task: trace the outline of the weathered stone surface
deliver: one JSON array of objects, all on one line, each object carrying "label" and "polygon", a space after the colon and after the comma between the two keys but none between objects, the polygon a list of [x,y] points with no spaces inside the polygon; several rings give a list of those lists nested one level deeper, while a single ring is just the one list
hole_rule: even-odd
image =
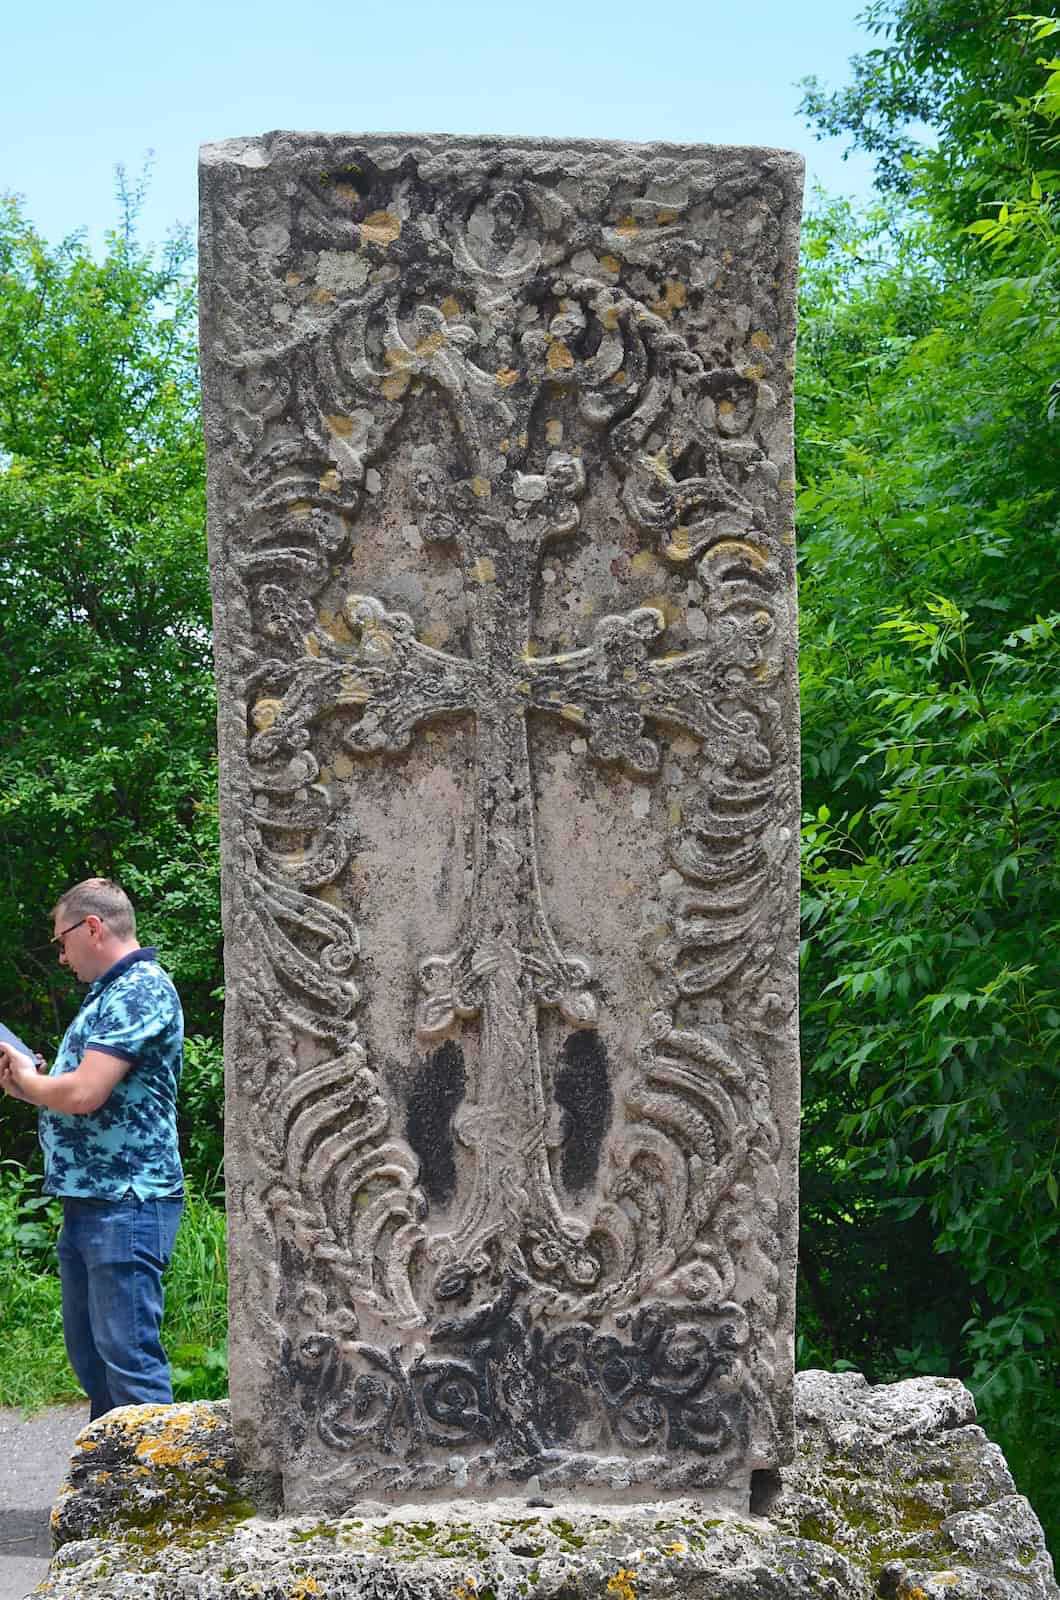
[{"label": "weathered stone surface", "polygon": [[282,1473],[289,1508],[339,1509],[360,1492],[396,1499],[516,1492],[529,1478],[600,1501],[709,1490],[717,1502],[746,1506],[750,1475],[790,1455],[795,1224],[797,784],[791,412],[799,158],[767,149],[277,134],[205,148],[202,166],[203,363],[219,684],[226,949],[232,1397],[239,1447],[257,1467]]},{"label": "weathered stone surface", "polygon": [[435,1503],[391,1509],[363,1500],[336,1518],[253,1516],[246,1496],[255,1489],[239,1474],[226,1404],[124,1408],[83,1433],[53,1520],[58,1549],[42,1593],[56,1600],[222,1600],[310,1600],[527,1600],[648,1600],[672,1594],[707,1600],[790,1600],[810,1596],[841,1600],[1018,1600],[1056,1600],[1058,1593],[1039,1525],[1027,1501],[1016,1493],[1001,1453],[974,1423],[974,1406],[960,1383],[925,1378],[871,1389],[858,1374],[806,1373],[796,1380],[800,1447],[782,1474],[767,1517],[712,1513],[694,1499],[623,1507],[587,1507],[558,1492],[551,1507],[532,1507],[527,1500]]}]

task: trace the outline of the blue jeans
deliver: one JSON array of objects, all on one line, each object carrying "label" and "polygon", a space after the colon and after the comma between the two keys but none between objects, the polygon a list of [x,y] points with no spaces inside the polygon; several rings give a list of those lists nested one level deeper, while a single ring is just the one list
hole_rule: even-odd
[{"label": "blue jeans", "polygon": [[183,1206],[182,1197],[140,1201],[130,1190],[121,1200],[101,1201],[63,1197],[63,1224],[58,1243],[65,1342],[71,1364],[90,1401],[92,1420],[119,1404],[172,1403],[170,1371],[160,1337],[164,1300],[161,1276],[171,1257]]}]

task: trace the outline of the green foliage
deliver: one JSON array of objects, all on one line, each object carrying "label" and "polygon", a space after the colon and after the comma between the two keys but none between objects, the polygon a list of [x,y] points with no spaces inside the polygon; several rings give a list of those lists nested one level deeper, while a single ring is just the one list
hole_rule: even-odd
[{"label": "green foliage", "polygon": [[[1054,186],[1059,166],[1053,121],[1060,79],[1042,80],[1043,51],[1055,26],[1051,18],[1014,15],[1005,0],[873,0],[859,19],[882,43],[851,62],[852,82],[830,93],[813,77],[804,80],[803,112],[822,135],[847,136],[851,145],[875,156],[877,188],[916,204],[947,225],[971,223],[990,204],[1000,205],[1027,186],[1032,173],[1047,187]],[[1058,64],[1044,63],[1054,73]]]},{"label": "green foliage", "polygon": [[937,140],[883,174],[885,187],[915,199],[915,213],[886,198],[862,218],[842,203],[823,204],[808,221],[797,395],[805,799],[803,993],[806,1112],[804,1121],[802,1359],[851,1361],[878,1379],[929,1369],[963,1376],[1055,1539],[1060,1518],[1052,1461],[1060,1436],[1060,1312],[1053,1282],[1060,1238],[1060,949],[1060,591],[1056,373],[1060,370],[1060,261],[1056,214],[1043,173],[1055,113],[1036,89],[1055,68],[1034,55],[1042,21],[988,29],[982,15],[905,0],[871,12],[893,43],[830,105],[867,149],[900,134],[903,114],[933,118]]},{"label": "green foliage", "polygon": [[224,1397],[228,1391],[227,1346],[227,1291],[225,1211],[191,1190],[188,1195],[171,1265],[167,1272],[166,1308],[162,1337],[170,1359],[175,1398],[182,1399]]},{"label": "green foliage", "polygon": [[[40,1179],[12,1161],[0,1162],[0,1326],[5,1332],[0,1344],[0,1405],[32,1408],[78,1397],[79,1390],[66,1358],[62,1329],[60,1288],[54,1253],[61,1223],[61,1203],[40,1193]],[[171,1361],[175,1394],[181,1398],[214,1398],[227,1393],[227,1353],[225,1227],[224,1212],[192,1191],[188,1196],[174,1254],[166,1276],[166,1310],[162,1336]]]},{"label": "green foliage", "polygon": [[[0,956],[0,1016],[49,1056],[78,999],[48,944],[50,907],[63,888],[91,873],[113,875],[126,885],[139,909],[141,940],[156,943],[181,992],[191,1031],[214,1036],[219,1030],[218,863],[209,597],[205,554],[203,449],[199,422],[190,244],[177,237],[156,264],[138,248],[133,231],[135,197],[124,196],[124,221],[97,262],[77,235],[52,250],[35,234],[11,199],[0,202],[0,641],[6,668],[0,683],[0,827],[4,844],[0,910],[7,933]],[[0,1128],[6,1147],[30,1158],[33,1123],[4,1104]]]},{"label": "green foliage", "polygon": [[0,1406],[37,1405],[74,1396],[78,1389],[66,1359],[62,1330],[59,1281],[55,1273],[55,1243],[61,1218],[59,1203],[40,1195],[39,1183],[13,1161],[0,1161],[0,1327],[5,1332],[0,1344]]},{"label": "green foliage", "polygon": [[212,1201],[222,1202],[224,1193],[223,1159],[223,1056],[220,1043],[209,1037],[194,1034],[186,1036],[184,1062],[178,1108],[180,1143],[185,1167],[199,1191]]}]

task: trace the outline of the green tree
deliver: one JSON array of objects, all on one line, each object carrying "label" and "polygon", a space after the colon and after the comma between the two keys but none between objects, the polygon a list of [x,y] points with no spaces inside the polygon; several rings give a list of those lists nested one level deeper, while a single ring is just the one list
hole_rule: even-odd
[{"label": "green tree", "polygon": [[933,218],[960,226],[973,222],[991,204],[1000,205],[1020,191],[1030,173],[1044,174],[1048,184],[1056,179],[1055,102],[1057,83],[1042,78],[1042,47],[1050,20],[1015,16],[1006,0],[874,0],[858,20],[882,42],[851,62],[851,83],[829,92],[813,77],[804,80],[803,112],[823,135],[847,137],[851,145],[875,156],[877,189],[924,207]]},{"label": "green tree", "polygon": [[[1040,53],[1052,23],[1028,20],[1007,30],[1001,15],[902,0],[869,13],[890,41],[838,96],[808,100],[824,127],[844,127],[882,158],[882,201],[863,218],[841,203],[823,206],[808,221],[797,396],[805,796],[803,1358],[852,1361],[878,1379],[924,1369],[964,1376],[1056,1540],[1060,1524],[1053,1460],[1060,1437],[1060,1313],[1054,1285],[1060,1230],[1060,948],[1060,510],[1055,383],[1060,364],[1060,252],[1047,161],[1055,115],[1046,92],[1057,67]],[[902,120],[914,114],[933,120],[935,142],[912,143]],[[929,63],[920,107],[906,98]]]},{"label": "green tree", "polygon": [[[135,242],[135,197],[123,192],[123,218],[97,261],[77,234],[53,249],[37,235],[11,198],[0,202],[0,637],[6,670],[0,682],[0,912],[7,932],[0,955],[0,1017],[47,1052],[76,1007],[76,993],[48,945],[48,909],[62,888],[90,873],[113,875],[126,885],[140,911],[141,939],[157,943],[180,988],[192,1032],[218,1033],[219,936],[210,616],[204,533],[204,469],[198,403],[191,245],[177,236],[156,261]],[[29,1149],[32,1119],[6,1101],[3,1114],[23,1154]]]}]

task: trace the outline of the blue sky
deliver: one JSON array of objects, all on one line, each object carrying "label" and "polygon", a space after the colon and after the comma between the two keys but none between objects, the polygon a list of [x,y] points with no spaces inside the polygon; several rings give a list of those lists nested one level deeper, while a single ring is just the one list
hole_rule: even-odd
[{"label": "blue sky", "polygon": [[282,127],[339,131],[481,132],[767,144],[799,149],[807,156],[809,175],[833,192],[867,194],[871,167],[863,156],[843,162],[838,142],[819,143],[797,115],[798,79],[812,72],[833,86],[846,81],[848,58],[873,43],[855,20],[863,0],[570,0],[445,0],[384,0],[341,6],[333,0],[189,0],[179,6],[63,0],[22,1],[7,12],[4,30],[6,65],[0,108],[0,189],[22,195],[31,221],[52,241],[83,225],[95,243],[115,220],[114,164],[138,175],[147,152],[154,151],[152,183],[141,221],[144,238],[158,241],[173,223],[195,221],[198,143]]}]

